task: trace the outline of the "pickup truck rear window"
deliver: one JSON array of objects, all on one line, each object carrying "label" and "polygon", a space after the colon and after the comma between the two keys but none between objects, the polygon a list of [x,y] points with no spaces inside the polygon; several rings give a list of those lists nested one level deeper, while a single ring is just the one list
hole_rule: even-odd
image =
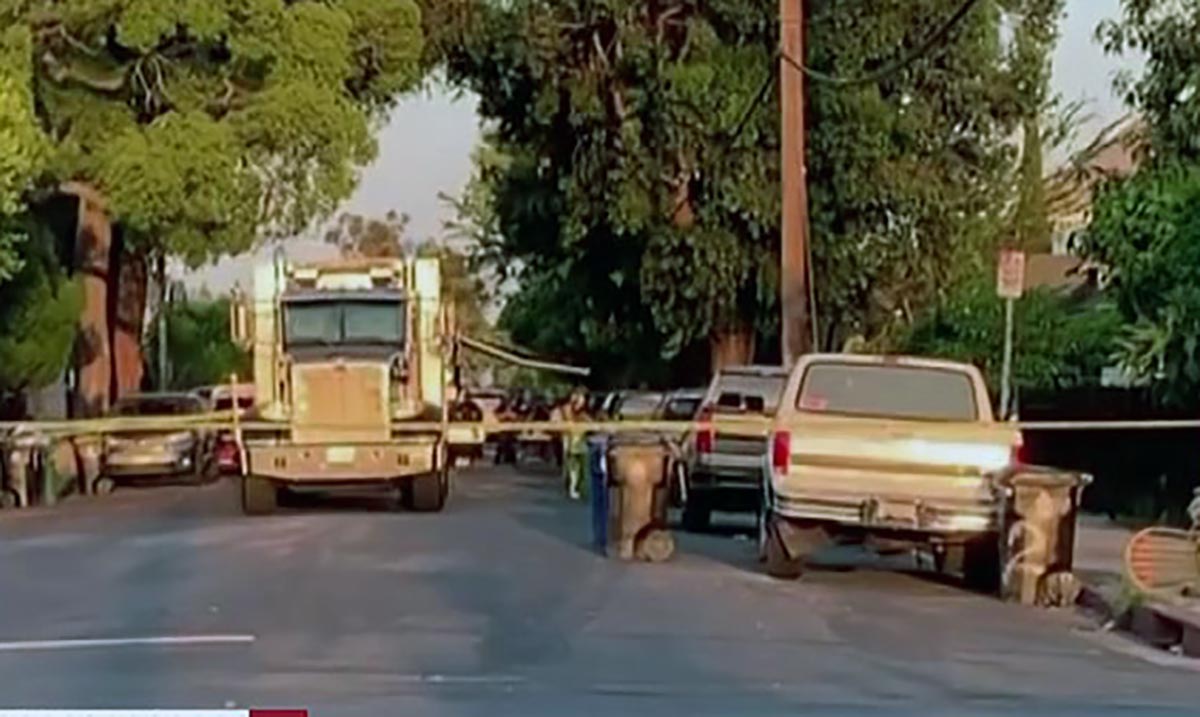
[{"label": "pickup truck rear window", "polygon": [[718,412],[737,412],[758,413],[766,415],[774,414],[779,404],[786,379],[784,376],[763,376],[731,373],[718,375],[715,388],[710,392],[710,400],[714,409]]},{"label": "pickup truck rear window", "polygon": [[813,363],[806,370],[796,404],[797,409],[810,412],[869,417],[941,421],[974,421],[979,418],[973,381],[967,373],[931,367],[836,363]]}]

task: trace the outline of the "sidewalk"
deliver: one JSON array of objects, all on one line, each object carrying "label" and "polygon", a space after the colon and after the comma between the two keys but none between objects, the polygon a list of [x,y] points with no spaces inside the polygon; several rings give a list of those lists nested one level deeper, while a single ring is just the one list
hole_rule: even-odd
[{"label": "sidewalk", "polygon": [[1081,515],[1077,522],[1075,557],[1075,572],[1084,586],[1079,602],[1083,607],[1096,612],[1150,644],[1194,657],[1200,657],[1200,601],[1193,600],[1170,602],[1136,596],[1124,577],[1124,550],[1134,532],[1099,516]]}]

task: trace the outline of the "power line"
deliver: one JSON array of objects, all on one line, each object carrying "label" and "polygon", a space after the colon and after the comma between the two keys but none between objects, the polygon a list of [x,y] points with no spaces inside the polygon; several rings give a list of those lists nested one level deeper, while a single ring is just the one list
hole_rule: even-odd
[{"label": "power line", "polygon": [[784,61],[814,81],[840,87],[846,87],[876,83],[922,59],[947,38],[954,29],[979,2],[979,0],[966,0],[956,12],[911,53],[898,59],[871,73],[855,77],[839,77],[821,72],[805,65],[799,60],[781,51],[780,55]]}]

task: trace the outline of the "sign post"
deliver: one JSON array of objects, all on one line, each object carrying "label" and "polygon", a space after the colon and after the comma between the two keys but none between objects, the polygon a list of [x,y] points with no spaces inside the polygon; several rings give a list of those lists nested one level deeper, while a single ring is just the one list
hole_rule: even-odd
[{"label": "sign post", "polygon": [[1005,327],[999,412],[1001,420],[1006,420],[1010,415],[1012,391],[1011,379],[1014,342],[1015,301],[1022,296],[1024,285],[1025,253],[1015,250],[1001,250],[997,271],[997,295],[1005,301]]}]

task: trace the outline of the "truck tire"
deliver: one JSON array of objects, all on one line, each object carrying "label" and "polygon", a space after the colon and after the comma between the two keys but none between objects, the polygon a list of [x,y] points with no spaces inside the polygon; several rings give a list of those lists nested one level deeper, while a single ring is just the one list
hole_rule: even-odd
[{"label": "truck tire", "polygon": [[279,489],[274,483],[267,479],[250,476],[245,476],[242,480],[241,498],[243,514],[248,515],[268,515],[274,512],[278,506],[278,497]]},{"label": "truck tire", "polygon": [[110,477],[102,475],[93,480],[90,493],[93,495],[110,495],[116,490],[116,482]]},{"label": "truck tire", "polygon": [[685,532],[707,532],[711,526],[712,503],[707,497],[700,493],[692,493],[683,508],[681,522]]},{"label": "truck tire", "polygon": [[803,559],[798,556],[793,557],[788,551],[778,524],[778,519],[768,516],[765,520],[765,530],[763,551],[766,572],[771,577],[778,579],[794,580],[800,577],[803,571]]},{"label": "truck tire", "polygon": [[445,470],[411,479],[409,490],[411,509],[417,512],[440,512],[444,508],[449,490],[449,477]]},{"label": "truck tire", "polygon": [[964,583],[970,589],[990,595],[999,595],[1003,570],[999,541],[996,536],[989,536],[947,549],[947,567],[960,569]]}]

